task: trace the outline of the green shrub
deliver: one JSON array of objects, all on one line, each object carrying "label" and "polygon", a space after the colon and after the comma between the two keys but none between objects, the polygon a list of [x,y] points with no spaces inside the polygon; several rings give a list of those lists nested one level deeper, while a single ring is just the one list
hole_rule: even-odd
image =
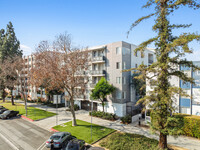
[{"label": "green shrub", "polygon": [[198,116],[183,115],[184,119],[184,124],[183,129],[184,135],[194,137],[200,139],[200,117]]},{"label": "green shrub", "polygon": [[121,117],[122,124],[123,123],[124,124],[128,124],[132,122],[132,119],[130,115],[125,115],[127,116]]},{"label": "green shrub", "polygon": [[158,141],[154,139],[151,139],[141,135],[136,134],[122,133],[117,132],[115,133],[114,133],[100,141],[100,146],[104,147],[110,150],[159,150],[158,145]]},{"label": "green shrub", "polygon": [[[111,121],[117,120],[117,118],[116,114],[104,112],[98,111],[93,111],[92,114],[92,116],[98,117],[104,119],[109,120],[113,120]],[[91,112],[88,114],[91,115]]]},{"label": "green shrub", "polygon": [[[74,104],[74,110],[76,111],[80,109],[78,105],[76,104]],[[71,111],[71,107],[69,106],[70,107],[65,110],[67,111]]]},{"label": "green shrub", "polygon": [[74,110],[76,111],[79,110],[79,107],[76,103],[74,106]]}]

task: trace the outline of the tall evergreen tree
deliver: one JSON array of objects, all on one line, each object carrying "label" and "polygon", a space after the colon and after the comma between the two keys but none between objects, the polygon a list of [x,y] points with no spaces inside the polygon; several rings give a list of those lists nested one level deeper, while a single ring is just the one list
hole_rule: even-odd
[{"label": "tall evergreen tree", "polygon": [[158,34],[156,36],[140,44],[138,48],[134,51],[141,51],[142,54],[144,50],[149,44],[154,43],[155,47],[155,52],[157,61],[150,66],[146,66],[142,65],[136,69],[144,73],[137,77],[139,79],[145,79],[151,80],[150,85],[154,85],[154,89],[150,92],[143,98],[138,101],[138,103],[143,103],[151,109],[151,129],[159,131],[160,135],[159,142],[159,147],[163,149],[167,147],[167,135],[172,134],[178,134],[179,129],[178,124],[180,120],[171,114],[175,111],[174,102],[174,95],[177,94],[184,95],[184,92],[180,88],[172,87],[169,82],[169,79],[173,76],[178,77],[185,82],[194,83],[193,79],[189,77],[182,72],[175,68],[180,65],[182,65],[196,69],[200,69],[190,61],[185,60],[187,59],[181,59],[185,54],[193,52],[188,45],[191,41],[196,40],[200,40],[200,35],[193,33],[183,33],[179,36],[173,36],[172,31],[173,29],[190,27],[192,25],[178,24],[170,24],[169,18],[172,13],[176,10],[183,6],[191,8],[196,9],[200,8],[200,3],[196,2],[200,0],[148,0],[143,7],[144,8],[154,7],[154,12],[146,16],[140,18],[133,23],[128,33],[137,25],[142,21],[149,18],[153,16],[156,18],[155,23],[153,26],[153,30]]},{"label": "tall evergreen tree", "polygon": [[[9,22],[7,26],[6,31],[6,33],[4,29],[1,29],[0,32],[0,59],[1,63],[4,63],[5,60],[9,58],[10,59],[14,62],[12,63],[14,63],[16,55],[18,57],[22,57],[22,50],[20,50],[20,43],[15,34],[13,26],[11,22]],[[3,81],[3,79],[1,79],[0,84],[1,84],[2,96],[2,97],[5,102],[5,90],[6,86]],[[0,77],[3,78],[8,78],[6,77]]]}]

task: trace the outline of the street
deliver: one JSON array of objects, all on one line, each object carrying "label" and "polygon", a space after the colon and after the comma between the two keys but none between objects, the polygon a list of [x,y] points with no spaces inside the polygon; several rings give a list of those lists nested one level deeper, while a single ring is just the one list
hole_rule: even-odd
[{"label": "street", "polygon": [[45,147],[45,143],[46,141],[52,133],[33,124],[27,121],[20,118],[14,118],[12,119],[4,120],[0,120],[0,150],[43,150],[48,149]]}]

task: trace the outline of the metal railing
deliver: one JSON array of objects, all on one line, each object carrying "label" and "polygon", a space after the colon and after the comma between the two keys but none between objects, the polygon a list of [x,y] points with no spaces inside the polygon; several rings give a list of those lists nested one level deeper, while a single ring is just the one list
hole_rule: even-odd
[{"label": "metal railing", "polygon": [[98,61],[105,61],[105,56],[100,56],[98,57],[92,57],[92,60],[93,62]]},{"label": "metal railing", "polygon": [[105,70],[92,70],[91,73],[91,75],[104,75],[105,74]]}]

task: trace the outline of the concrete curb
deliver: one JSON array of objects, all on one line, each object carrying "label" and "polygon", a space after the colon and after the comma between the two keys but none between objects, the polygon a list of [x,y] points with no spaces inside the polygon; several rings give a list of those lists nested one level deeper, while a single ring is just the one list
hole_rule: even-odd
[{"label": "concrete curb", "polygon": [[50,130],[54,132],[60,132],[58,130],[51,128]]},{"label": "concrete curb", "polygon": [[25,119],[29,121],[33,122],[35,121],[25,116],[21,115],[21,118]]}]

